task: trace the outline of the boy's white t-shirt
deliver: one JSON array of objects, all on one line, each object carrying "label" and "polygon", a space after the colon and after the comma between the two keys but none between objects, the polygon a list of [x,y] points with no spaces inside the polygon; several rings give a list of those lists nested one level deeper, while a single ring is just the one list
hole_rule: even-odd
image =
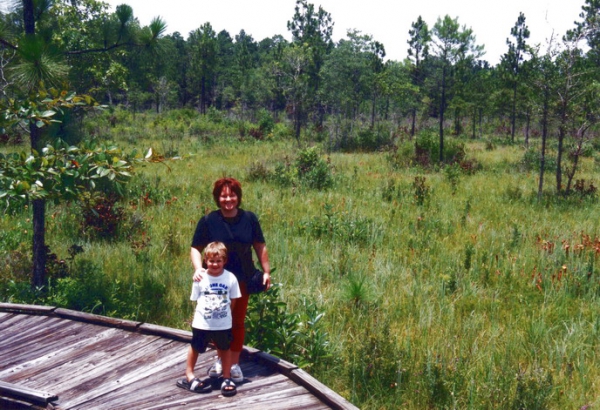
[{"label": "boy's white t-shirt", "polygon": [[197,301],[192,327],[197,329],[208,330],[226,330],[232,328],[231,299],[235,299],[241,297],[241,293],[237,279],[234,274],[224,269],[222,274],[216,277],[208,274],[203,275],[202,280],[198,282],[193,282],[190,300]]}]

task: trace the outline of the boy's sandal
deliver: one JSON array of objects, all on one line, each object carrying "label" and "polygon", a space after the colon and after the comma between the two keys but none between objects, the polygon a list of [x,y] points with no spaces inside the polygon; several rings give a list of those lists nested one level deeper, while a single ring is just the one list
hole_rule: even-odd
[{"label": "boy's sandal", "polygon": [[227,396],[227,397],[235,395],[237,393],[237,389],[235,383],[230,379],[225,379],[222,384],[221,387],[221,392],[223,396]]},{"label": "boy's sandal", "polygon": [[189,382],[186,377],[177,382],[177,386],[184,389],[197,393],[206,393],[212,391],[211,383],[208,381],[202,381],[197,378],[195,378]]}]

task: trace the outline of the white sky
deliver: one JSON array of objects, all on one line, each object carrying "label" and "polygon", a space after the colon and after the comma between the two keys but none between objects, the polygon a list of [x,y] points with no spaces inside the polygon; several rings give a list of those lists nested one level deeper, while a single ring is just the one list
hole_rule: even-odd
[{"label": "white sky", "polygon": [[[553,32],[560,38],[569,29],[573,28],[585,0],[407,0],[308,0],[318,9],[319,5],[331,15],[334,23],[333,34],[334,42],[345,38],[348,29],[356,29],[384,44],[387,59],[402,61],[407,55],[409,30],[420,14],[431,29],[439,16],[443,18],[447,14],[453,18],[458,17],[459,24],[472,28],[476,38],[476,43],[485,46],[486,53],[483,58],[495,65],[507,50],[506,40],[520,13],[524,13],[531,34],[528,44],[545,44]],[[142,25],[147,25],[153,17],[160,16],[168,23],[167,34],[178,31],[186,40],[190,32],[209,22],[217,33],[222,30],[228,31],[232,38],[243,29],[257,41],[280,34],[290,41],[291,37],[286,24],[294,15],[295,0],[105,0],[113,9],[119,4],[129,4]]]}]

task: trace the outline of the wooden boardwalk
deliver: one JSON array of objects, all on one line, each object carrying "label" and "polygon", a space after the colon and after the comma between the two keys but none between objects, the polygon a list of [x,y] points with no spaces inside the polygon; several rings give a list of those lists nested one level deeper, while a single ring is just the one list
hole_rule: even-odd
[{"label": "wooden boardwalk", "polygon": [[[233,408],[254,409],[357,409],[353,405],[302,370],[290,363],[246,346],[243,352],[241,366],[246,380],[238,384],[238,394],[232,397],[223,397],[218,389],[206,394],[196,394],[177,387],[175,382],[184,376],[187,347],[191,336],[190,332],[137,322],[122,320],[51,307],[0,303],[0,409],[128,409],[229,409]],[[215,354],[213,350],[200,355],[196,368],[197,375],[201,376],[214,360]]]}]

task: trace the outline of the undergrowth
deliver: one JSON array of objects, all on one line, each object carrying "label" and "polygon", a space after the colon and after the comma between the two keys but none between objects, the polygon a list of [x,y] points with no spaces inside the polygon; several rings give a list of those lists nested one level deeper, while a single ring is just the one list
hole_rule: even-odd
[{"label": "undergrowth", "polygon": [[448,137],[442,165],[434,132],[425,130],[414,140],[389,140],[387,128],[341,130],[337,140],[295,141],[286,123],[257,112],[253,122],[212,111],[204,117],[191,110],[178,110],[158,116],[147,113],[130,114],[119,110],[92,118],[83,126],[99,138],[143,149],[152,146],[162,162],[139,168],[130,184],[117,197],[108,189],[100,195],[61,205],[47,205],[48,283],[41,289],[30,289],[31,210],[24,204],[5,204],[0,219],[0,299],[5,302],[45,304],[187,329],[193,311],[188,296],[192,273],[188,251],[197,220],[215,207],[210,192],[214,180],[227,174],[243,181],[244,208],[257,212],[266,237],[276,288],[251,298],[246,343],[299,365],[361,408],[394,409],[398,408],[533,409],[592,408],[600,394],[598,356],[600,333],[600,219],[596,189],[600,169],[594,156],[583,157],[571,193],[556,195],[551,184],[552,161],[547,162],[547,185],[539,199],[536,153],[492,136],[487,141]]}]

